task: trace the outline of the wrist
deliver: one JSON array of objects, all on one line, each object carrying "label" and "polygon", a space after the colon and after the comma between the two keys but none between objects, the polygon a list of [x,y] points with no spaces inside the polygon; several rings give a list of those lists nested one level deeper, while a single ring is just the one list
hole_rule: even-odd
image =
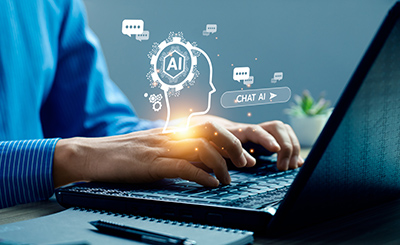
[{"label": "wrist", "polygon": [[80,157],[79,156],[81,151],[78,142],[78,138],[72,138],[68,139],[62,139],[57,142],[54,153],[53,162],[53,182],[55,188],[71,183],[79,181],[85,181],[87,180],[82,162],[79,161]]}]

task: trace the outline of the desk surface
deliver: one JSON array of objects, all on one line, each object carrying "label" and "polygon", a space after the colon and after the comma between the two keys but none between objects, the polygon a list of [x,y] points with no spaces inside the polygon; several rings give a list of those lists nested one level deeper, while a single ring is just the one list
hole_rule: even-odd
[{"label": "desk surface", "polygon": [[[385,243],[400,244],[400,199],[395,201],[367,210],[356,213],[352,215],[341,218],[299,231],[280,238],[269,238],[258,235],[255,236],[255,244],[267,244],[271,243],[276,244],[327,244],[331,243],[338,244],[380,244]],[[0,209],[0,224],[3,224],[25,220],[43,216],[64,210],[56,201],[54,197],[49,200],[40,202],[21,205],[4,209]]]},{"label": "desk surface", "polygon": [[[278,238],[269,238],[258,235],[255,236],[255,244],[267,244],[271,243],[278,244],[305,244],[336,243],[353,244],[378,244],[387,243],[400,244],[400,199],[368,210],[363,211],[309,228]],[[20,205],[4,209],[0,209],[0,224],[5,224],[35,218],[65,210],[56,201],[54,197],[46,201]],[[304,157],[309,151],[305,150],[301,153]]]}]

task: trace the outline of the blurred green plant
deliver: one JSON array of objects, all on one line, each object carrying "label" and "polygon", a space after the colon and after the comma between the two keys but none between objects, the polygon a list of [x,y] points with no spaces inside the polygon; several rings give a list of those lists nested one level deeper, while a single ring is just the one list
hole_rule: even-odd
[{"label": "blurred green plant", "polygon": [[323,92],[319,97],[318,100],[314,100],[311,94],[308,90],[303,90],[302,96],[294,95],[295,104],[292,104],[290,108],[283,110],[287,114],[296,117],[310,117],[318,115],[323,115],[331,113],[333,109],[330,105],[331,105],[330,101],[326,100]]}]

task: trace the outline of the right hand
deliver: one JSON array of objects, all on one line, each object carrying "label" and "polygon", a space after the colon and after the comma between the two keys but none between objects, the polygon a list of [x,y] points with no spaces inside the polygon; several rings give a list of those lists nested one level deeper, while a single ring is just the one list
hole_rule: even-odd
[{"label": "right hand", "polygon": [[[157,129],[135,132],[125,135],[96,138],[78,138],[62,139],[57,143],[54,155],[53,178],[55,187],[78,181],[93,181],[135,183],[151,182],[165,178],[180,178],[196,182],[202,185],[210,187],[217,187],[219,183],[226,184],[231,182],[224,156],[228,156],[236,167],[250,167],[255,165],[255,159],[243,149],[240,140],[226,129],[214,123],[206,122],[192,127],[182,132],[163,134],[161,129]],[[216,179],[206,172],[214,171]]]}]

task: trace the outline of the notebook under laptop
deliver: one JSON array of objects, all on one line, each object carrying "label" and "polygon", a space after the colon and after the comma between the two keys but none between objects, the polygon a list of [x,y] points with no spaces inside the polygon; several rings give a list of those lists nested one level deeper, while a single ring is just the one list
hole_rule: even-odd
[{"label": "notebook under laptop", "polygon": [[276,169],[273,157],[260,156],[256,168],[241,170],[231,169],[232,184],[214,189],[208,189],[181,179],[165,180],[156,183],[143,185],[128,185],[97,183],[85,183],[60,188],[56,192],[58,202],[65,207],[75,206],[122,213],[131,213],[149,216],[265,232],[285,232],[307,226],[374,206],[400,197],[400,3],[397,3],[388,14],[349,82],[326,125],[301,169],[280,172]]}]

